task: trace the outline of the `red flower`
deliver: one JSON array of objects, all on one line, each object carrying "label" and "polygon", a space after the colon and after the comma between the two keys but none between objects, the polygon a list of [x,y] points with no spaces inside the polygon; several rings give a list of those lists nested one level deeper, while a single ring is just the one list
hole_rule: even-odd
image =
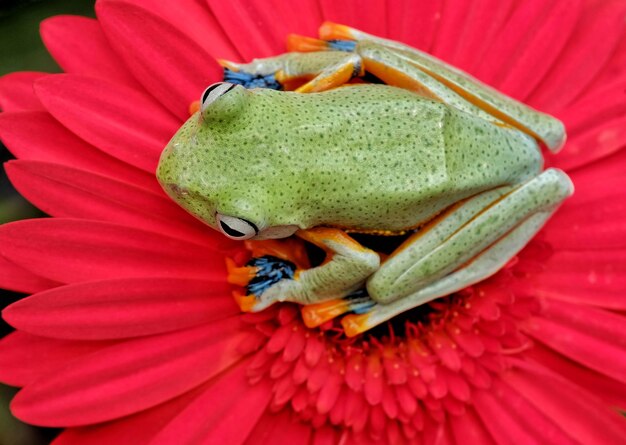
[{"label": "red flower", "polygon": [[[626,408],[626,297],[626,188],[625,39],[626,2],[620,0],[528,1],[300,1],[135,1],[103,0],[96,5],[98,20],[57,16],[42,24],[45,45],[68,74],[18,73],[0,78],[0,136],[19,160],[6,165],[9,176],[21,193],[53,218],[16,222],[0,227],[0,286],[34,294],[9,307],[3,315],[18,330],[0,342],[0,377],[5,383],[23,387],[11,406],[18,417],[34,424],[67,427],[54,444],[180,444],[333,443],[619,444],[626,435],[626,423],[615,407]],[[547,162],[569,171],[577,191],[513,264],[486,282],[411,312],[404,332],[348,341],[328,330],[306,330],[294,306],[283,305],[252,316],[240,314],[227,284],[224,257],[243,255],[242,246],[206,228],[167,199],[153,177],[160,151],[188,114],[188,107],[207,85],[222,78],[215,57],[241,61],[282,52],[287,32],[314,35],[323,19],[340,22],[425,49],[515,97],[564,120],[570,139],[563,152]]]}]

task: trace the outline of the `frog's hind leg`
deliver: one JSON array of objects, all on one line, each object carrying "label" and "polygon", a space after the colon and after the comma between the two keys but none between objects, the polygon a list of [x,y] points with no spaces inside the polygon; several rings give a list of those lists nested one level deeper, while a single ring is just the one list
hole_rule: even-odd
[{"label": "frog's hind leg", "polygon": [[223,60],[219,61],[225,69],[225,81],[241,84],[249,88],[276,83],[278,90],[282,87],[288,90],[292,89],[292,85],[299,85],[294,91],[305,93],[325,91],[345,84],[354,77],[360,76],[364,73],[360,57],[356,54],[340,51],[318,51],[304,53],[294,52],[274,57],[262,59],[256,59],[246,64],[240,64]]},{"label": "frog's hind leg", "polygon": [[563,124],[553,117],[535,110],[505,95],[463,72],[428,54],[397,42],[376,37],[346,26],[327,22],[320,29],[320,37],[327,40],[340,39],[350,39],[358,42],[355,51],[362,56],[365,69],[390,85],[411,89],[426,96],[439,100],[488,120],[509,125],[533,137],[552,151],[557,151],[565,142],[565,133]]},{"label": "frog's hind leg", "polygon": [[564,199],[574,191],[568,176],[559,170],[550,169],[522,185],[503,194],[498,191],[487,192],[469,200],[441,217],[425,230],[408,239],[367,281],[368,294],[378,302],[368,313],[357,315],[348,315],[341,321],[347,334],[351,336],[369,329],[401,313],[439,297],[455,292],[492,275],[505,265],[536,233]]}]

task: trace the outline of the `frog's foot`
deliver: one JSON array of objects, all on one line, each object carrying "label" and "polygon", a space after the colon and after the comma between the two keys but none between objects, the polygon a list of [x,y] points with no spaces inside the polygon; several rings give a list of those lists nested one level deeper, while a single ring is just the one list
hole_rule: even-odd
[{"label": "frog's foot", "polygon": [[[279,245],[276,240],[258,241],[247,246],[252,249],[253,258],[243,267],[237,267],[234,261],[227,261],[229,283],[246,287],[247,295],[236,294],[235,298],[241,309],[246,312],[256,312],[262,310],[276,302],[288,301],[308,305],[335,299],[351,294],[357,289],[362,288],[366,279],[380,266],[380,258],[377,253],[362,246],[344,232],[338,229],[319,227],[308,230],[299,230],[296,235],[302,240],[290,239]],[[308,268],[304,256],[304,248],[301,240],[307,241],[323,249],[327,255],[326,260],[318,267]],[[293,249],[294,255],[285,255],[283,244],[291,246],[298,243],[298,249]]]},{"label": "frog's foot", "polygon": [[569,179],[561,170],[549,169],[521,186],[505,192],[491,191],[468,200],[440,217],[436,222],[406,241],[368,281],[367,288],[370,296],[379,303],[364,314],[351,314],[341,320],[347,335],[352,336],[369,329],[401,313],[437,298],[450,294],[489,277],[498,271],[520,250],[524,247],[552,214],[561,202],[572,193],[573,189]]},{"label": "frog's foot", "polygon": [[293,262],[270,255],[266,255],[259,257],[254,257],[241,268],[234,268],[229,265],[229,274],[230,281],[236,284],[245,285],[247,295],[235,294],[235,299],[243,312],[258,312],[272,305],[277,299],[273,297],[279,289],[275,286],[285,280],[293,280],[296,270],[296,266]]}]

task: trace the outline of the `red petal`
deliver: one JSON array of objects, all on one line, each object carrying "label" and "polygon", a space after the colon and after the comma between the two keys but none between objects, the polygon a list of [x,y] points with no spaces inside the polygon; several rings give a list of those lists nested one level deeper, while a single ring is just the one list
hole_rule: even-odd
[{"label": "red petal", "polygon": [[212,385],[199,397],[191,403],[163,429],[151,443],[155,445],[203,445],[222,444],[237,445],[242,444],[266,409],[271,396],[271,386],[265,381],[255,385],[250,385],[247,380],[246,373],[247,361],[242,361],[216,379]]},{"label": "red petal", "polygon": [[63,15],[49,18],[42,22],[40,30],[42,39],[50,53],[65,72],[81,74],[96,77],[124,85],[139,87],[138,83],[126,68],[123,62],[112,49],[104,34],[100,25],[96,19],[78,16]]},{"label": "red petal", "polygon": [[274,394],[272,403],[273,405],[281,407],[290,402],[293,398],[298,388],[295,383],[293,377],[288,373],[274,383],[273,388],[273,394]]},{"label": "red petal", "polygon": [[417,403],[417,398],[414,397],[407,385],[398,385],[394,387],[395,395],[397,401],[399,406],[406,415],[410,417],[414,415],[418,408]]},{"label": "red petal", "polygon": [[95,174],[58,165],[33,161],[13,161],[6,164],[6,170],[12,183],[23,196],[46,213],[51,216],[102,220],[142,228],[199,244],[203,244],[212,239],[219,240],[219,235],[183,211],[162,193],[156,194],[129,184]]},{"label": "red petal", "polygon": [[[577,134],[582,133],[606,122],[623,116],[626,111],[626,105],[624,100],[626,97],[626,78],[621,77],[608,84],[596,88],[592,90],[561,112],[558,117],[564,123],[568,133],[568,138],[576,137]],[[558,163],[558,156],[556,160]]]},{"label": "red petal", "polygon": [[471,393],[470,388],[465,377],[457,373],[442,370],[443,374],[444,372],[449,393],[457,399],[464,402],[470,402],[471,398]]},{"label": "red petal", "polygon": [[608,250],[592,251],[581,250],[576,252],[557,252],[548,261],[543,264],[544,270],[538,273],[529,274],[526,279],[529,287],[534,295],[557,300],[621,310],[626,309],[626,302],[624,296],[624,290],[626,286],[626,250],[620,250],[612,251]]},{"label": "red petal", "polygon": [[489,432],[485,429],[484,425],[478,417],[473,409],[468,409],[464,415],[460,416],[450,416],[450,423],[455,440],[457,444],[463,444],[467,443],[471,444],[490,445],[495,445],[494,439]]},{"label": "red petal", "polygon": [[[626,3],[620,0],[607,0],[605,1],[586,1],[581,15],[581,19],[549,74],[532,94],[528,100],[529,104],[545,112],[553,113],[563,108],[580,94],[593,79],[607,62],[622,37],[622,33],[624,29],[624,16],[626,12]],[[586,61],[581,65],[581,60]]]},{"label": "red petal", "polygon": [[429,332],[428,339],[429,344],[433,350],[441,360],[443,365],[452,370],[456,371],[460,370],[461,366],[460,356],[456,349],[455,343],[442,331],[437,331],[433,330]]},{"label": "red petal", "polygon": [[53,218],[55,219],[25,220],[0,226],[0,253],[21,266],[47,278],[67,283],[114,278],[143,277],[162,277],[206,279],[215,277],[222,278],[226,276],[223,260],[207,246],[203,247],[157,234],[125,226],[93,221]]},{"label": "red petal", "polygon": [[39,379],[20,391],[13,401],[12,410],[17,417],[34,424],[56,426],[74,426],[100,422],[128,415],[156,405],[179,395],[199,385],[231,366],[240,358],[236,348],[241,338],[237,334],[238,324],[236,319],[227,319],[219,322],[193,329],[127,341],[101,350],[97,353],[72,361],[64,371]]},{"label": "red petal", "polygon": [[[316,0],[307,0],[295,2],[290,2],[282,0],[272,0],[267,3],[269,7],[275,14],[278,21],[284,24],[287,33],[295,33],[310,36],[317,36],[319,27],[323,21],[321,8]],[[280,45],[279,52],[284,52],[286,36],[282,34],[279,41]]]},{"label": "red petal", "polygon": [[436,34],[436,39],[431,51],[434,55],[447,61],[462,69],[469,69],[484,59],[484,51],[493,40],[494,35],[499,32],[510,13],[512,6],[510,1],[476,0],[471,1],[465,0],[459,0],[451,2],[445,2],[439,13],[439,22]]},{"label": "red petal", "polygon": [[43,110],[43,107],[39,100],[34,94],[33,85],[35,80],[47,75],[46,73],[38,72],[16,72],[0,77],[0,109],[4,112],[31,110]]},{"label": "red petal", "polygon": [[[466,2],[468,9],[458,7],[459,11],[465,14],[460,24],[455,19],[448,21],[446,18],[448,13],[456,14],[456,6],[461,2],[446,2],[447,9],[441,19],[447,21],[441,26],[449,31],[444,33],[441,28],[437,34],[437,40],[448,39],[447,46],[451,47],[451,52],[445,57],[458,68],[474,73],[482,61],[487,56],[486,52],[495,39],[497,35],[501,31],[509,16],[514,5],[520,5],[513,0],[471,0]],[[451,28],[451,24],[456,24],[458,29]]]},{"label": "red petal", "polygon": [[[277,414],[272,414],[265,412],[245,441],[245,445],[288,444],[305,444],[309,443],[310,437],[315,430],[308,424],[295,420],[292,415],[288,410],[284,410]],[[334,445],[333,441],[332,443],[327,445]]]},{"label": "red petal", "polygon": [[526,323],[527,331],[540,341],[574,361],[583,364],[588,367],[622,382],[626,382],[626,336],[623,327],[626,320],[623,316],[585,306],[580,306],[559,302],[552,303],[546,300],[541,316],[533,318]]},{"label": "red petal", "polygon": [[[582,205],[590,206],[595,205],[601,209],[611,200],[616,201],[623,200],[626,196],[626,178],[620,170],[616,174],[610,169],[599,168],[595,169],[591,165],[590,168],[577,170],[570,175],[575,185],[575,194],[567,200],[565,205],[560,209],[558,214],[569,212]],[[622,169],[626,169],[626,162],[616,161]],[[588,170],[595,170],[595,175],[586,174]],[[601,174],[602,180],[597,180]],[[587,209],[593,212],[594,208]],[[626,149],[623,154],[626,155]]]},{"label": "red petal", "polygon": [[622,38],[619,43],[616,49],[611,56],[610,60],[603,67],[601,72],[594,80],[594,81],[588,90],[592,91],[597,88],[600,88],[618,78],[623,78],[626,73],[626,39]]},{"label": "red petal", "polygon": [[590,369],[567,358],[553,350],[543,346],[541,343],[535,343],[534,347],[530,350],[526,352],[530,358],[540,363],[543,367],[547,368],[584,388],[593,388],[593,393],[604,400],[608,405],[626,407],[626,387],[623,383],[591,370]]},{"label": "red petal", "polygon": [[364,392],[367,402],[371,405],[377,405],[382,401],[383,393],[383,369],[378,355],[372,353],[368,358],[364,378]]},{"label": "red petal", "polygon": [[[622,149],[605,157],[599,158],[592,163],[582,166],[571,173],[574,184],[581,184],[584,182],[588,184],[593,188],[597,187],[602,183],[604,179],[617,176],[622,176],[626,165],[626,150]],[[603,180],[597,180],[600,176]]]},{"label": "red petal", "polygon": [[563,212],[558,212],[546,226],[543,231],[544,239],[557,249],[580,250],[610,250],[626,248],[626,226],[623,222],[626,217],[626,205],[623,199],[599,199],[586,205],[570,205],[566,202],[563,208]]},{"label": "red petal", "polygon": [[[314,393],[321,389],[327,380],[330,370],[330,366],[327,360],[321,360],[316,366],[312,368],[307,381],[306,380],[306,385],[310,393]],[[276,363],[280,364],[281,360]]]},{"label": "red petal", "polygon": [[[211,0],[207,0],[208,6],[217,19],[227,35],[231,37],[233,43],[244,60],[249,60],[256,57],[266,57],[285,52],[286,37],[288,33],[296,33],[300,30],[282,19],[280,9],[289,11],[287,7],[283,6],[277,11],[268,1],[242,0],[233,0],[228,2]],[[310,11],[318,16],[315,5],[312,1],[298,2],[298,14],[306,16]]]},{"label": "red petal", "polygon": [[38,96],[49,112],[65,126],[81,138],[103,151],[132,165],[147,171],[151,174],[155,172],[161,152],[181,123],[151,97],[133,89],[99,79],[67,74],[48,76],[38,81],[35,88]]},{"label": "red petal", "polygon": [[515,406],[504,403],[498,398],[502,396],[501,392],[490,391],[479,391],[474,394],[473,401],[474,408],[481,419],[486,428],[497,443],[501,445],[519,444],[532,445],[541,445],[543,442],[540,435],[528,428],[524,421],[525,412],[518,413]]},{"label": "red petal", "polygon": [[145,0],[134,0],[123,3],[134,4],[158,15],[182,32],[186,34],[209,54],[215,58],[223,58],[233,61],[240,61],[240,56],[228,35],[224,31],[220,23],[203,0],[177,0],[176,2]]},{"label": "red petal", "polygon": [[454,63],[456,50],[461,44],[465,24],[471,21],[470,16],[470,12],[472,8],[472,1],[459,0],[450,2],[444,2],[440,17],[436,35],[436,39],[430,52],[437,57],[450,63]]},{"label": "red petal", "polygon": [[418,7],[414,7],[414,0],[396,0],[387,2],[387,37],[396,40],[401,41],[409,45],[424,51],[429,51],[435,38],[437,28],[441,19],[443,4],[443,0],[431,0],[427,2],[423,2]]},{"label": "red petal", "polygon": [[268,342],[266,343],[265,347],[268,352],[273,354],[282,351],[289,340],[293,334],[293,330],[291,325],[283,325],[278,328],[272,335]]},{"label": "red petal", "polygon": [[198,99],[206,86],[221,79],[223,70],[207,53],[185,34],[158,16],[138,6],[112,0],[97,2],[96,7],[98,17],[107,37],[133,74],[151,94],[173,113],[182,120],[187,120],[190,103]]},{"label": "red petal", "polygon": [[337,430],[333,428],[326,426],[322,426],[324,427],[316,428],[313,432],[313,436],[311,441],[311,445],[336,445],[339,441],[337,435]]},{"label": "red petal", "polygon": [[[345,0],[341,1],[325,0],[320,0],[319,2],[324,20],[338,23],[353,27],[368,33],[383,37],[387,35],[386,2],[374,0]],[[367,10],[367,14],[362,12]]]},{"label": "red petal", "polygon": [[324,414],[329,413],[334,406],[341,390],[343,377],[340,373],[338,369],[333,369],[318,394],[316,407],[318,412]]},{"label": "red petal", "polygon": [[543,80],[547,76],[551,75],[553,65],[563,50],[579,19],[582,10],[583,0],[551,3],[541,0],[543,10],[539,19],[532,28],[523,29],[526,36],[526,41],[520,45],[520,49],[515,55],[511,54],[512,65],[503,65],[507,68],[502,77],[497,82],[498,88],[503,92],[519,99],[525,99]]},{"label": "red petal", "polygon": [[283,351],[283,360],[290,362],[295,360],[300,357],[306,343],[305,329],[298,325],[299,324],[294,324],[292,329],[294,330],[293,334],[286,345]]},{"label": "red petal", "polygon": [[326,350],[325,346],[318,336],[311,335],[307,340],[305,347],[304,357],[307,365],[311,367],[315,366],[319,361],[322,356]]},{"label": "red petal", "polygon": [[506,21],[484,53],[474,73],[480,79],[494,86],[498,87],[509,70],[509,67],[515,63],[515,59],[520,51],[524,50],[527,42],[532,36],[531,30],[544,22],[543,18],[548,11],[546,2],[542,0],[532,0],[523,2],[514,3]]},{"label": "red petal", "polygon": [[547,163],[551,166],[555,166],[567,170],[572,170],[594,161],[612,154],[622,149],[626,144],[626,119],[623,115],[589,127],[574,133],[567,143],[563,151],[557,155],[547,154]]},{"label": "red petal", "polygon": [[102,174],[152,190],[160,189],[153,176],[141,171],[105,154],[94,147],[89,145],[77,137],[62,126],[47,113],[39,111],[0,113],[0,137],[12,153],[19,159],[51,162]]},{"label": "red petal", "polygon": [[60,283],[40,277],[8,260],[0,255],[0,288],[23,293],[33,293],[52,288],[58,286]]},{"label": "red petal", "polygon": [[364,372],[363,355],[356,353],[351,355],[348,359],[346,364],[345,375],[345,379],[347,386],[356,392],[360,391],[363,385],[364,379]]},{"label": "red petal", "polygon": [[146,279],[125,279],[83,283],[64,286],[36,294],[12,304],[3,311],[4,319],[17,328],[33,334],[56,338],[92,340],[121,338],[155,334],[187,328],[237,315],[239,311],[231,296],[228,284],[222,280],[203,281],[194,280],[150,278]]},{"label": "red petal", "polygon": [[457,345],[467,354],[471,357],[478,357],[482,355],[485,350],[485,347],[481,339],[480,335],[471,330],[465,330],[460,328],[452,323],[447,324],[447,331],[450,337],[454,342]]},{"label": "red petal", "polygon": [[0,380],[8,385],[17,386],[26,386],[41,377],[52,374],[57,371],[66,367],[67,363],[79,357],[86,356],[112,344],[112,342],[92,342],[58,340],[35,336],[22,332],[13,332],[0,340]]},{"label": "red petal", "polygon": [[148,445],[157,433],[176,415],[180,412],[192,401],[206,389],[207,383],[184,394],[158,406],[118,420],[90,426],[65,429],[52,443],[52,445],[112,445]]},{"label": "red petal", "polygon": [[589,393],[563,378],[552,373],[546,369],[539,369],[527,363],[518,363],[528,370],[520,370],[507,373],[503,379],[509,386],[515,388],[517,392],[529,401],[539,411],[543,413],[579,443],[594,445],[617,444],[622,443],[626,433],[626,424],[622,416],[612,410]]},{"label": "red petal", "polygon": [[504,384],[500,379],[494,380],[494,386],[491,391],[496,394],[500,402],[504,406],[511,407],[518,415],[525,428],[534,435],[534,437],[539,438],[539,443],[560,444],[566,445],[569,444],[574,445],[579,443],[576,438],[568,437],[567,433],[560,425],[537,410],[529,403],[525,400],[516,388]]}]

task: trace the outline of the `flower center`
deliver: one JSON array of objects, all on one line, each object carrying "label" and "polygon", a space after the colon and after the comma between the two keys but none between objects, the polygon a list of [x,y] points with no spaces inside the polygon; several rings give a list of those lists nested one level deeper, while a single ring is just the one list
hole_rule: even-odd
[{"label": "flower center", "polygon": [[[518,329],[520,319],[528,317],[538,309],[537,300],[533,297],[515,294],[510,290],[522,288],[514,265],[485,281],[449,296],[438,299],[406,312],[387,323],[355,337],[347,338],[338,320],[331,320],[314,329],[306,328],[296,304],[279,303],[261,312],[243,315],[243,320],[260,337],[259,346],[248,370],[251,385],[263,379],[273,381],[272,409],[276,411],[289,408],[303,420],[317,427],[324,425],[339,426],[345,434],[366,435],[373,440],[387,439],[392,443],[400,436],[409,439],[416,437],[430,421],[443,422],[447,417],[462,415],[475,392],[489,390],[493,376],[510,368],[510,358],[528,348],[532,344]],[[318,264],[322,255],[315,249],[306,249],[297,240],[246,242],[253,258],[267,254],[289,255],[299,263],[304,251],[310,264]],[[358,240],[381,251],[392,251],[401,239],[361,235]],[[244,284],[237,276],[237,270],[229,259],[232,280]],[[240,287],[234,294],[244,292]]]}]

